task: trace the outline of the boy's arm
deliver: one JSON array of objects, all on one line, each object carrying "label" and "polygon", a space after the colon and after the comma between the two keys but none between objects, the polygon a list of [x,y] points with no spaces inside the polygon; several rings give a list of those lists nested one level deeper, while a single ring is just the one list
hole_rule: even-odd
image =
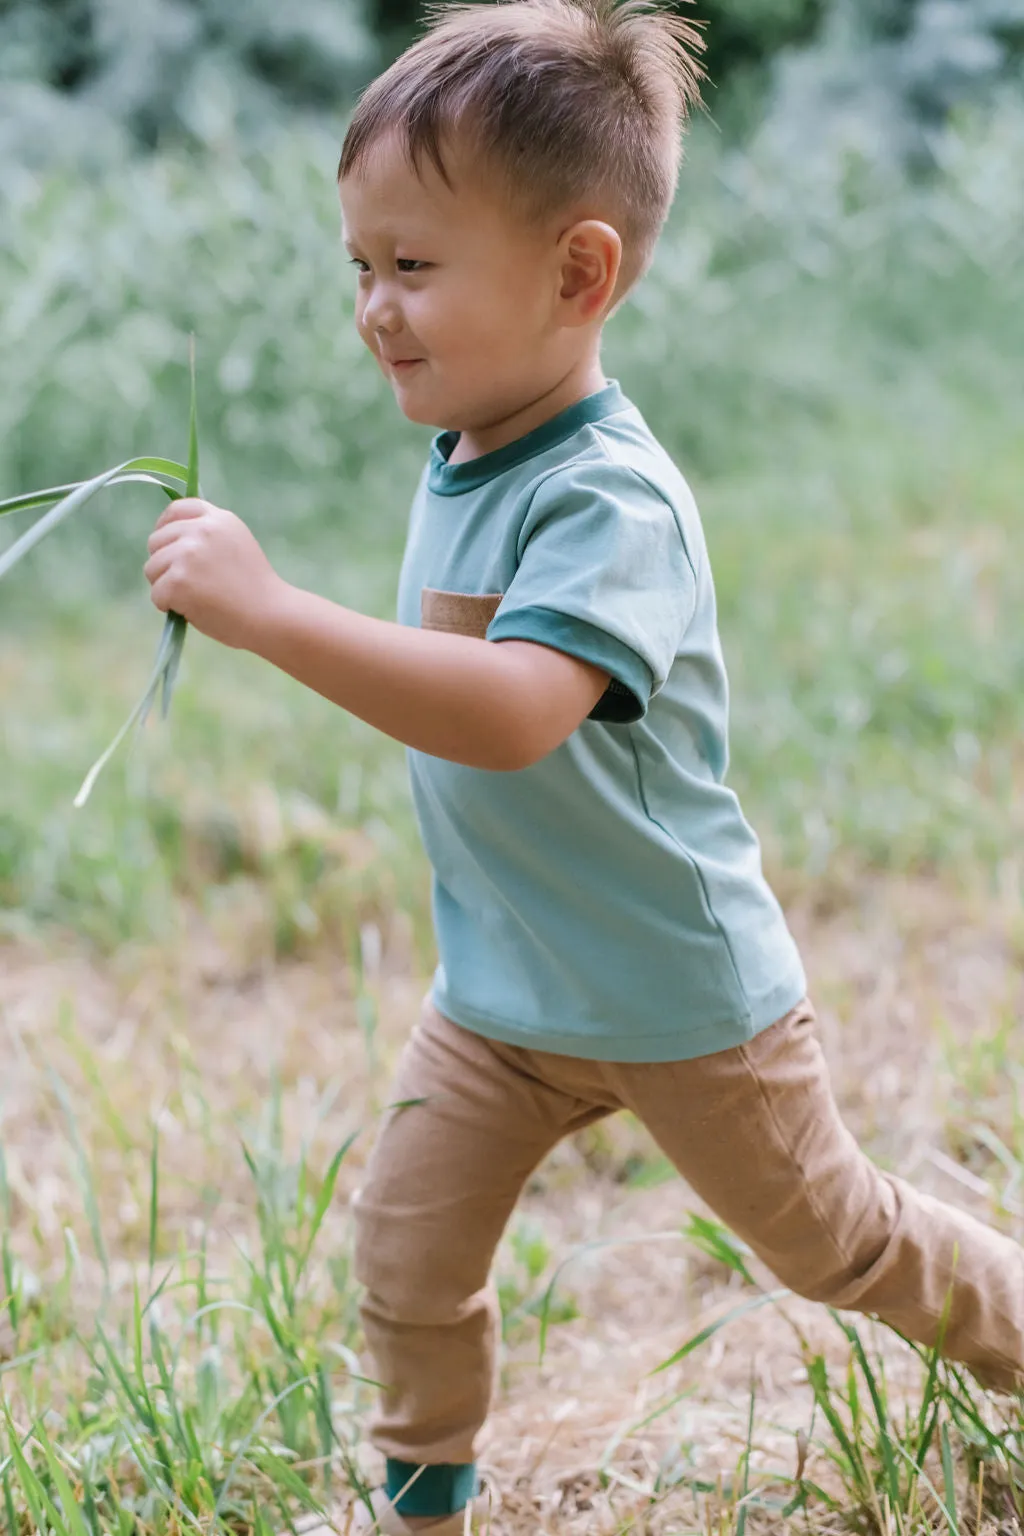
[{"label": "boy's arm", "polygon": [[425,753],[475,767],[508,771],[527,767],[561,744],[591,712],[608,685],[605,671],[547,646],[516,640],[493,642],[461,635],[412,628],[366,616],[281,581],[263,612],[258,630],[246,647],[314,690],[389,735]]},{"label": "boy's arm", "polygon": [[148,542],[150,557],[144,568],[157,609],[175,612],[216,641],[260,655],[318,693],[413,748],[469,766],[510,771],[528,766],[562,743],[592,711],[609,681],[605,671],[552,648],[519,639],[499,642],[403,626],[370,618],[286,583],[272,567],[248,527],[234,513],[199,498],[182,498],[164,509]]}]

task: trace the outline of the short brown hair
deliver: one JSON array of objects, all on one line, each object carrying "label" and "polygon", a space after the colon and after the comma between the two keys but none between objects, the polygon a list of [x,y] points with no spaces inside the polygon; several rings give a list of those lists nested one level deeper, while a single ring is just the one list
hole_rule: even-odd
[{"label": "short brown hair", "polygon": [[414,169],[425,153],[450,186],[441,145],[450,134],[467,132],[474,149],[500,173],[519,212],[541,223],[594,197],[605,205],[624,245],[618,297],[646,270],[675,192],[681,155],[681,128],[699,100],[704,73],[695,56],[704,47],[700,26],[642,0],[503,0],[499,3],[452,3],[429,5],[430,29],[363,92],[347,131],[338,168],[339,179],[359,170],[371,145],[386,133],[397,131]]}]

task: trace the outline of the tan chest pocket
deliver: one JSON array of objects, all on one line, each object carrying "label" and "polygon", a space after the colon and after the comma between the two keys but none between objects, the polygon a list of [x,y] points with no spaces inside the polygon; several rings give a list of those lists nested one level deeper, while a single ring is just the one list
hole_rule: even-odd
[{"label": "tan chest pocket", "polygon": [[502,600],[503,594],[465,594],[424,587],[421,592],[421,628],[466,635],[485,639],[487,629]]}]

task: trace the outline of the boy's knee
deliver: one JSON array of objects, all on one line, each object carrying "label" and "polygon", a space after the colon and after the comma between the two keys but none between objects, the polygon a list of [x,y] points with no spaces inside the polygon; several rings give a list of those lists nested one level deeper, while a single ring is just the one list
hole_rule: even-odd
[{"label": "boy's knee", "polygon": [[417,1324],[450,1321],[464,1309],[474,1310],[487,1285],[487,1257],[473,1245],[446,1232],[431,1213],[416,1214],[406,1207],[375,1203],[372,1189],[363,1188],[353,1199],[354,1235],[353,1272],[376,1315]]},{"label": "boy's knee", "polygon": [[796,1295],[804,1299],[818,1304],[830,1306],[842,1305],[850,1290],[851,1285],[858,1278],[856,1266],[848,1261],[817,1269],[810,1267],[796,1256],[791,1264],[779,1266],[777,1272],[779,1280]]},{"label": "boy's knee", "polygon": [[367,1335],[374,1335],[383,1330],[406,1337],[411,1347],[406,1330],[457,1330],[464,1341],[485,1342],[500,1325],[500,1306],[496,1289],[490,1282],[479,1290],[463,1296],[437,1291],[424,1277],[404,1283],[393,1273],[382,1277],[377,1287],[364,1287],[359,1303],[360,1316]]},{"label": "boy's knee", "polygon": [[883,1265],[899,1221],[899,1200],[892,1180],[863,1159],[865,1177],[857,1197],[828,1208],[808,1208],[805,1221],[795,1228],[784,1250],[762,1255],[782,1283],[800,1297],[821,1304],[844,1307],[869,1284],[879,1265]]}]

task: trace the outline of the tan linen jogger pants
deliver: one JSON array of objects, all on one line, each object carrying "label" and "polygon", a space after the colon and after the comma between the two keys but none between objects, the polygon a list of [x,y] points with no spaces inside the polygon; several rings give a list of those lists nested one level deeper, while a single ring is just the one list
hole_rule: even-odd
[{"label": "tan linen jogger pants", "polygon": [[858,1147],[835,1107],[811,1003],[806,1002],[745,1045],[698,1059],[654,1064],[605,1063],[510,1046],[479,1037],[444,1018],[428,1003],[402,1054],[390,1102],[425,1100],[386,1114],[355,1204],[357,1277],[365,1288],[362,1315],[375,1376],[384,1389],[371,1430],[372,1443],[387,1456],[415,1464],[471,1463],[493,1391],[499,1315],[489,1268],[499,1239],[529,1174],[561,1138],[623,1107],[635,1113],[692,1188],[789,1288],[808,1298],[876,1315],[925,1346],[934,1343],[947,1292],[954,1291],[944,1353],[970,1367],[985,1384],[1008,1389],[1024,1384],[1024,1249],[979,1222],[877,1169]]}]

